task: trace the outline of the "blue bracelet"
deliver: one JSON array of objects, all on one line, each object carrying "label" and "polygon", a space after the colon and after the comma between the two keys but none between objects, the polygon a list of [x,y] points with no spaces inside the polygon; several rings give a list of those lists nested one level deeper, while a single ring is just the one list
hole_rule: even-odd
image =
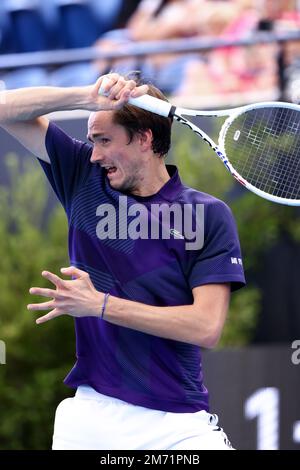
[{"label": "blue bracelet", "polygon": [[104,298],[103,304],[102,307],[101,314],[100,318],[103,319],[104,315],[107,302],[108,298],[110,295],[109,293],[105,293]]}]

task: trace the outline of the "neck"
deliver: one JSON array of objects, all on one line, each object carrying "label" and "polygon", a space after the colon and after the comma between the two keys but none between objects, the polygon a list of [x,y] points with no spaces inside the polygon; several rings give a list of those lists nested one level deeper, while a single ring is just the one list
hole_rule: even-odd
[{"label": "neck", "polygon": [[147,168],[143,170],[143,175],[141,175],[140,182],[141,184],[132,191],[133,195],[144,197],[151,196],[157,193],[166,183],[170,178],[169,174],[166,167],[165,162],[163,158],[159,158],[156,156],[150,159],[148,163]]}]

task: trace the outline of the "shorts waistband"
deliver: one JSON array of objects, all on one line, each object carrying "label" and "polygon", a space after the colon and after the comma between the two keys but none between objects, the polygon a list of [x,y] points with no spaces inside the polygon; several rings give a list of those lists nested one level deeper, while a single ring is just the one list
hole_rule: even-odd
[{"label": "shorts waistband", "polygon": [[79,385],[76,391],[75,397],[81,399],[85,399],[96,400],[98,401],[116,403],[123,404],[127,403],[117,398],[102,394],[102,393],[98,392],[90,386],[88,385]]},{"label": "shorts waistband", "polygon": [[[104,403],[102,402],[117,404],[122,405],[127,407],[138,408],[143,409],[149,413],[150,409],[131,404],[129,403],[114,397],[102,394],[103,393],[98,392],[89,385],[84,384],[79,386],[76,391],[75,397],[79,399],[88,400],[93,400]],[[218,415],[209,413],[203,410],[197,412],[188,414],[194,415],[208,424],[216,426],[218,423]],[[160,414],[166,414],[171,415],[176,413],[167,412],[156,410],[150,410],[153,412]]]}]

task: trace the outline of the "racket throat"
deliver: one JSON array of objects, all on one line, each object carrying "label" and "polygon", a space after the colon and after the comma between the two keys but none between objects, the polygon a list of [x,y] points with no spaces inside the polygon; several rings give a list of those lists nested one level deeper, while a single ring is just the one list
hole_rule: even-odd
[{"label": "racket throat", "polygon": [[168,117],[172,119],[174,119],[174,118],[178,120],[178,121],[180,120],[179,117],[181,116],[176,115],[176,106],[174,106],[172,105],[170,110],[169,113]]}]

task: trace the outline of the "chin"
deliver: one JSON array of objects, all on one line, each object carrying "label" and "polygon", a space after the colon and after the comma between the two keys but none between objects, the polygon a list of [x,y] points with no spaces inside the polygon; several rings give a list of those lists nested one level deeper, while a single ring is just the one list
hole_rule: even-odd
[{"label": "chin", "polygon": [[131,192],[132,188],[132,186],[129,181],[124,181],[110,181],[110,185],[112,188],[121,192]]},{"label": "chin", "polygon": [[111,187],[112,188],[119,191],[125,191],[126,189],[126,185],[124,183],[120,182],[118,182],[110,181],[109,183]]}]

